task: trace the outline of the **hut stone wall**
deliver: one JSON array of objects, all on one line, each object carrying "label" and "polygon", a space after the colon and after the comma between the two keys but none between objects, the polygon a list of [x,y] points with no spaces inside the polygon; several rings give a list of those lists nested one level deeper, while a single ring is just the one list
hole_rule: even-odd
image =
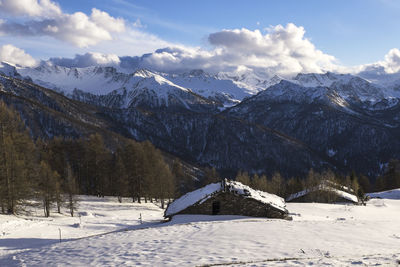
[{"label": "hut stone wall", "polygon": [[216,215],[236,215],[260,217],[287,219],[289,218],[287,212],[277,209],[268,204],[262,203],[256,200],[239,195],[234,194],[230,192],[219,192],[213,196],[202,203],[193,205],[185,209],[177,214],[193,214]]}]

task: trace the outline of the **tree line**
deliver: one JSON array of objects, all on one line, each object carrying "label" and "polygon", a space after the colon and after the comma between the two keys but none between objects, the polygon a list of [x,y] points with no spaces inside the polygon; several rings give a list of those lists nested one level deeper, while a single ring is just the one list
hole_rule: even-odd
[{"label": "tree line", "polygon": [[375,184],[375,191],[384,191],[393,189],[400,188],[400,160],[396,159],[391,159],[388,163],[385,169],[385,170],[384,174],[378,177]]},{"label": "tree line", "polygon": [[[61,212],[61,207],[67,207],[72,217],[77,207],[77,194],[104,196],[117,196],[119,201],[124,197],[130,197],[133,202],[150,201],[160,201],[163,208],[166,201],[210,183],[220,181],[221,178],[215,168],[203,168],[203,177],[190,174],[179,160],[166,160],[161,151],[157,149],[148,141],[139,143],[132,140],[125,140],[111,149],[100,134],[95,134],[77,139],[60,138],[56,137],[46,141],[39,139],[33,140],[18,113],[13,110],[0,101],[0,204],[1,212],[5,214],[14,214],[32,204],[33,199],[40,203],[43,208],[45,216],[50,216],[51,209]],[[400,160],[390,160],[384,174],[376,180],[375,184],[371,185],[369,179],[363,175],[357,175],[353,172],[349,175],[340,175],[329,170],[320,173],[310,170],[306,178],[292,178],[286,179],[276,172],[270,177],[256,174],[250,175],[246,172],[238,172],[236,180],[253,188],[286,197],[292,194],[317,185],[322,180],[328,180],[351,189],[360,197],[366,192],[387,190],[400,187]]]},{"label": "tree line", "polygon": [[1,212],[5,214],[15,214],[33,203],[33,199],[43,207],[45,216],[49,216],[52,209],[60,213],[62,207],[68,208],[72,217],[77,207],[77,194],[94,195],[101,197],[106,195],[117,196],[119,201],[124,197],[129,197],[136,202],[159,200],[164,207],[165,200],[176,197],[191,190],[194,186],[193,179],[184,171],[181,163],[177,160],[167,163],[163,154],[148,141],[140,143],[130,140],[126,140],[113,149],[107,147],[101,135],[95,134],[77,139],[54,138],[45,141],[40,139],[33,140],[17,112],[0,102],[0,202]]}]

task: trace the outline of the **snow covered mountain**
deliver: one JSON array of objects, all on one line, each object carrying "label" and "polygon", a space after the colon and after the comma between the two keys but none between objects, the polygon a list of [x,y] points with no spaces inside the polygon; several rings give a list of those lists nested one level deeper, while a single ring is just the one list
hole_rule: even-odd
[{"label": "snow covered mountain", "polygon": [[95,66],[83,68],[68,68],[55,65],[49,63],[45,63],[35,68],[18,68],[17,72],[23,76],[31,78],[33,82],[44,87],[53,89],[68,95],[72,93],[75,89],[84,91],[85,92],[100,95],[104,95],[122,87],[128,81],[130,76],[127,74],[118,72],[114,67],[109,67]]},{"label": "snow covered mountain", "polygon": [[[284,91],[287,98],[297,98],[297,100],[302,99],[305,101],[313,101],[314,98],[319,98],[324,95],[328,97],[337,104],[342,106],[349,102],[356,103],[368,109],[382,109],[389,108],[397,104],[400,96],[390,88],[377,84],[372,83],[369,81],[360,77],[348,74],[337,74],[330,72],[323,74],[317,74],[313,73],[309,74],[299,74],[289,81],[294,84],[301,86],[301,88],[293,89],[292,86],[288,86]],[[269,97],[274,97],[272,91]]]},{"label": "snow covered mountain", "polygon": [[[226,106],[231,106],[237,104],[246,97],[253,95],[263,89],[259,89],[238,83],[233,79],[219,75],[208,74],[202,70],[193,70],[188,72],[176,74],[162,74],[165,78],[183,87],[188,88],[200,95],[213,100],[220,102]],[[266,89],[267,87],[262,88]]]},{"label": "snow covered mountain", "polygon": [[201,111],[214,110],[221,104],[210,99],[204,97],[195,93],[191,90],[175,84],[156,73],[142,69],[124,77],[124,81],[119,88],[112,91],[106,94],[94,94],[86,91],[75,89],[70,96],[74,99],[96,105],[123,109],[137,107],[141,107],[153,109],[162,108],[179,109],[183,109],[195,111]]},{"label": "snow covered mountain", "polygon": [[394,73],[388,73],[385,71],[383,67],[372,67],[367,70],[362,71],[357,75],[371,82],[372,83],[379,85],[381,87],[391,90],[391,94],[397,97],[398,98],[400,98],[400,72]]},{"label": "snow covered mountain", "polygon": [[[82,95],[87,94],[94,95],[85,97],[92,99],[108,95],[105,99],[115,108],[118,104],[122,109],[134,105],[142,105],[145,101],[149,101],[148,106],[167,106],[171,103],[180,103],[184,106],[193,103],[212,102],[219,103],[220,107],[228,107],[236,105],[244,99],[256,94],[280,82],[284,79],[276,75],[271,78],[265,75],[248,70],[243,70],[226,73],[210,74],[200,70],[193,70],[181,73],[163,73],[147,70],[137,70],[133,73],[125,73],[114,67],[95,66],[83,68],[70,68],[54,65],[48,62],[44,62],[37,68],[16,68],[3,63],[2,72],[9,75],[15,75],[19,74],[24,77],[29,77],[35,83],[79,99],[83,100]],[[377,74],[373,77],[371,73],[363,75],[374,78],[375,83],[357,76],[328,72],[324,74],[311,73],[307,74],[300,74],[287,81],[306,88],[303,93],[287,90],[279,97],[307,99],[307,101],[328,93],[339,103],[352,101],[371,109],[382,109],[395,105],[400,97],[400,77],[383,78]],[[195,100],[193,93],[204,98]],[[278,92],[271,92],[266,94],[272,96]],[[191,98],[183,95],[191,93]],[[328,92],[321,88],[329,88]]]},{"label": "snow covered mountain", "polygon": [[138,70],[131,74],[119,72],[113,67],[103,67],[71,68],[62,67],[48,64],[43,64],[36,68],[22,68],[17,70],[21,75],[31,78],[35,83],[45,87],[53,89],[75,99],[93,104],[118,108],[124,108],[144,106],[153,108],[166,107],[180,107],[188,109],[195,107],[216,107],[218,104],[195,93],[191,90],[175,84],[157,73],[146,70]]},{"label": "snow covered mountain", "polygon": [[308,73],[306,74],[300,73],[292,79],[290,81],[304,87],[315,87],[319,86],[328,87],[332,85],[333,83],[338,81],[343,82],[347,82],[353,78],[355,77],[349,74],[337,74],[330,72],[324,73],[326,74]]},{"label": "snow covered mountain", "polygon": [[284,80],[262,92],[225,111],[226,116],[232,116],[256,125],[273,129],[306,145],[313,151],[334,160],[336,168],[346,168],[350,166],[355,169],[369,169],[368,174],[377,173],[382,169],[380,162],[387,161],[395,155],[400,155],[400,144],[397,137],[400,126],[400,119],[399,115],[400,106],[399,99],[391,96],[389,92],[361,78],[348,75],[342,76],[314,75],[298,75],[294,82]]},{"label": "snow covered mountain", "polygon": [[[329,168],[345,172],[353,170],[364,174],[377,175],[388,160],[394,157],[400,157],[400,144],[398,139],[400,126],[400,103],[395,87],[389,88],[358,76],[332,73],[318,74],[299,74],[290,80],[277,76],[269,77],[247,70],[228,73],[210,74],[200,70],[190,70],[178,73],[163,73],[150,70],[139,69],[131,73],[124,73],[117,68],[100,66],[83,68],[66,68],[45,63],[36,68],[16,68],[4,63],[0,68],[0,72],[7,77],[0,82],[0,96],[17,107],[32,129],[40,136],[50,137],[56,135],[75,136],[84,134],[89,130],[82,130],[79,121],[60,123],[63,110],[67,107],[69,114],[79,114],[82,122],[103,125],[107,128],[140,141],[149,140],[159,148],[197,163],[235,172],[241,170],[271,173],[277,170],[286,175],[303,175],[311,168],[318,170]],[[37,99],[34,118],[28,108],[33,98]],[[68,97],[57,94],[54,90],[61,92]],[[35,84],[52,89],[48,90]]]},{"label": "snow covered mountain", "polygon": [[12,77],[17,77],[21,78],[21,76],[17,71],[16,67],[12,65],[5,62],[0,62],[0,74],[1,74]]},{"label": "snow covered mountain", "polygon": [[[254,83],[255,77],[242,76],[242,77],[208,74],[201,70],[193,70],[182,73],[163,73],[147,70],[151,75],[145,74],[141,76],[138,73],[144,70],[136,70],[133,74],[120,71],[114,67],[109,67],[95,66],[83,68],[71,68],[54,65],[48,62],[46,62],[35,68],[18,68],[17,71],[22,76],[31,78],[33,82],[42,86],[56,90],[70,96],[75,91],[80,91],[98,96],[103,96],[111,93],[114,95],[120,93],[124,93],[124,89],[135,87],[139,77],[145,79],[153,79],[153,81],[145,85],[142,82],[136,86],[145,86],[149,89],[154,89],[154,94],[149,94],[145,97],[137,92],[130,94],[132,98],[139,95],[147,99],[153,99],[156,95],[160,94],[160,103],[165,101],[165,88],[155,88],[164,85],[171,85],[184,91],[188,92],[190,91],[211,101],[218,102],[224,106],[231,106],[236,104],[245,98],[255,94],[271,85],[271,81],[257,79],[258,82]],[[252,79],[252,82],[247,82]]]}]

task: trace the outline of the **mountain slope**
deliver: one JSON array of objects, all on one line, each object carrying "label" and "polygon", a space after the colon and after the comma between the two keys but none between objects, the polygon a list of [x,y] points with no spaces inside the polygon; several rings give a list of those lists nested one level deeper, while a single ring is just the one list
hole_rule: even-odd
[{"label": "mountain slope", "polygon": [[[193,70],[181,73],[162,73],[140,69],[135,70],[132,74],[124,73],[114,67],[108,67],[96,66],[83,68],[65,67],[54,65],[48,62],[46,62],[35,68],[18,68],[17,71],[21,76],[30,77],[36,84],[62,92],[67,95],[71,95],[76,90],[95,95],[106,95],[116,90],[120,90],[124,88],[130,90],[138,82],[138,78],[149,79],[154,78],[158,83],[168,84],[187,91],[188,90],[211,101],[218,102],[226,106],[231,106],[238,103],[243,99],[256,93],[264,89],[273,84],[275,80],[263,80],[251,73],[239,76],[223,74],[217,75],[208,74],[201,70]],[[158,90],[157,94],[162,94],[164,90]],[[153,84],[153,89],[159,85]],[[155,97],[154,93],[151,97]]]},{"label": "mountain slope", "polygon": [[[277,76],[274,82],[279,82],[254,96],[245,98],[238,104],[221,112],[217,102],[197,94],[190,89],[176,83],[182,82],[204,85],[209,81],[213,85],[227,82],[199,71],[186,74],[162,74],[144,70],[139,70],[131,74],[123,74],[124,79],[118,79],[120,87],[102,95],[94,94],[80,90],[73,90],[70,96],[73,100],[29,82],[3,76],[3,98],[17,107],[32,127],[46,136],[61,135],[74,137],[87,133],[90,127],[116,132],[140,141],[149,140],[159,148],[193,162],[212,166],[231,174],[239,170],[272,174],[276,170],[288,176],[302,176],[311,168],[318,170],[329,168],[348,174],[352,170],[372,176],[379,174],[390,158],[400,158],[400,108],[399,99],[390,94],[390,90],[385,90],[361,78],[352,75],[324,74],[302,74],[291,80],[282,80]],[[41,114],[40,106],[53,111]],[[210,94],[218,91],[217,87],[210,87]],[[104,68],[99,77],[106,77]],[[78,81],[80,76],[69,73]],[[32,100],[37,107],[31,105]]]},{"label": "mountain slope", "polygon": [[[381,109],[367,109],[361,104],[354,100],[352,93],[347,99],[343,96],[344,90],[338,86],[337,82],[332,83],[331,88],[325,87],[305,87],[286,81],[282,82],[268,89],[230,109],[224,112],[229,116],[233,116],[252,123],[269,127],[299,140],[314,150],[329,157],[336,162],[336,167],[349,171],[354,170],[372,175],[380,172],[383,164],[391,158],[400,157],[400,119],[398,115],[400,111],[400,106],[398,102],[394,105],[388,105]],[[350,89],[353,82],[351,78],[348,85]]]}]

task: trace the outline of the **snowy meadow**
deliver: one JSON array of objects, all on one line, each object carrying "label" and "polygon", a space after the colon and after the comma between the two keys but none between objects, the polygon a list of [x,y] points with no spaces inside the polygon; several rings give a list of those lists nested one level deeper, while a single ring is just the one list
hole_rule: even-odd
[{"label": "snowy meadow", "polygon": [[168,222],[163,220],[164,211],[155,203],[133,203],[127,198],[121,204],[113,197],[102,198],[81,196],[77,217],[70,217],[67,212],[53,215],[49,218],[42,217],[42,210],[23,216],[12,216],[0,215],[0,266],[184,266],[306,266],[310,265],[341,266],[355,265],[360,266],[380,265],[385,266],[398,266],[400,258],[400,189],[387,193],[375,194],[374,197],[383,197],[369,200],[366,206],[343,204],[287,203],[287,208],[293,218],[293,221],[235,216],[178,215]]}]

